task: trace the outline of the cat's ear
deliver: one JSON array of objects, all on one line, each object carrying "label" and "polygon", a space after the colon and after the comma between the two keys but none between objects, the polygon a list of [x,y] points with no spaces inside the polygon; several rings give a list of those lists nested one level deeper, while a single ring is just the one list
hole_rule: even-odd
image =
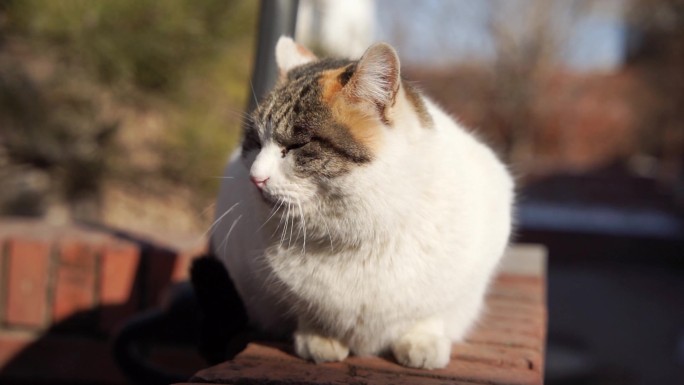
[{"label": "cat's ear", "polygon": [[278,41],[275,48],[276,60],[279,70],[279,76],[284,77],[292,68],[317,60],[317,58],[313,53],[306,48],[292,40],[292,38],[285,36],[281,36]]},{"label": "cat's ear", "polygon": [[349,82],[350,91],[353,96],[373,103],[383,109],[394,104],[394,100],[400,85],[400,64],[398,56],[395,50],[389,45],[385,43],[376,43],[367,49],[357,64],[356,69]]}]

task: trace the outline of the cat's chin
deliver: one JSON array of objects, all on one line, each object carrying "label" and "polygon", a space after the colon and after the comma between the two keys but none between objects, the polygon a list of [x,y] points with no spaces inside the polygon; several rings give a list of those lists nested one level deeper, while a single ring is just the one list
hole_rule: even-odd
[{"label": "cat's chin", "polygon": [[286,196],[281,195],[277,195],[268,191],[264,190],[260,190],[259,194],[259,198],[261,201],[269,206],[278,206],[282,204],[286,204],[291,203],[296,200]]},{"label": "cat's chin", "polygon": [[277,204],[282,201],[282,198],[281,198],[270,193],[264,190],[259,190],[259,191],[258,195],[260,200],[264,203],[270,206],[273,206]]},{"label": "cat's chin", "polygon": [[293,205],[302,205],[308,203],[312,198],[312,194],[294,194],[287,191],[279,190],[274,190],[264,189],[258,191],[259,199],[270,206],[276,206],[292,204]]}]

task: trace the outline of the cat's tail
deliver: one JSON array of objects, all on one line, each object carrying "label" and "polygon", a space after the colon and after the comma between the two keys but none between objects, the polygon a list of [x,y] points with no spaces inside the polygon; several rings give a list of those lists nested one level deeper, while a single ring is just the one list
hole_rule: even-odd
[{"label": "cat's tail", "polygon": [[239,336],[250,334],[248,328],[248,320],[245,307],[224,265],[212,255],[206,255],[194,260],[190,272],[190,276],[195,295],[202,313],[201,326],[199,340],[199,351],[202,357],[210,364],[216,364],[232,358],[246,346],[247,341]]}]

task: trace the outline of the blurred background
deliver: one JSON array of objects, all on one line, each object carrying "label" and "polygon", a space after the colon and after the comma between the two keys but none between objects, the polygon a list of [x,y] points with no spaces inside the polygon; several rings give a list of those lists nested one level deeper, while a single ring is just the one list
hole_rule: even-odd
[{"label": "blurred background", "polygon": [[[684,384],[684,5],[682,0],[513,0],[452,1],[368,0],[327,1],[299,0],[295,38],[323,56],[359,57],[374,40],[394,44],[402,60],[402,74],[488,143],[508,163],[520,182],[518,241],[546,244],[549,254],[547,384]],[[27,355],[37,338],[74,316],[103,315],[106,302],[105,272],[126,276],[115,262],[109,271],[102,245],[118,241],[145,245],[121,299],[129,304],[135,298],[132,313],[157,305],[160,299],[149,299],[150,283],[183,281],[182,263],[209,228],[223,165],[238,141],[243,114],[253,94],[250,82],[257,47],[259,2],[243,0],[99,0],[0,0],[0,227],[0,234],[53,234],[48,249],[62,250],[58,258],[46,251],[45,273],[29,275],[28,282],[47,282],[46,307],[59,303],[61,266],[74,267],[65,299],[78,303],[59,314],[48,309],[35,316],[12,316],[14,300],[12,275],[22,270],[11,254],[22,244],[5,236],[0,261],[0,347],[13,346],[0,356],[0,378],[30,384],[32,357],[47,357],[50,349]],[[67,260],[61,235],[76,224],[90,242],[75,255],[92,255],[92,264]],[[66,332],[104,341],[115,326],[102,327],[102,318],[84,317]],[[160,250],[175,257],[163,279],[151,277],[150,257]],[[120,383],[121,375],[70,377],[65,363],[62,382]],[[106,231],[108,239],[96,241],[91,233]],[[92,288],[96,292],[83,300],[73,300]],[[149,288],[133,295],[138,286]]]}]

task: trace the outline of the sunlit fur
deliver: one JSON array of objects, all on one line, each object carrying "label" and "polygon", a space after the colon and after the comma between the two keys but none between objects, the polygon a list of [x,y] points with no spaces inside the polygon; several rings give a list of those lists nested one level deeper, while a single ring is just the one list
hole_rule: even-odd
[{"label": "sunlit fur", "polygon": [[[288,153],[269,136],[269,122],[258,124],[261,148],[233,154],[226,169],[217,206],[217,220],[211,230],[212,247],[227,267],[245,303],[252,325],[278,336],[294,336],[295,351],[304,358],[318,362],[342,360],[349,354],[372,355],[388,351],[403,365],[427,369],[443,367],[448,364],[451,342],[464,338],[482,310],[485,290],[509,239],[514,185],[505,167],[489,149],[426,98],[422,98],[423,112],[399,77],[399,63],[393,50],[385,44],[371,47],[357,65],[366,72],[357,71],[347,85],[334,88],[326,102],[358,140],[367,132],[369,161],[351,164],[347,171],[333,177],[308,178],[295,172],[296,152]],[[313,55],[287,38],[282,38],[277,52],[282,77],[298,66],[317,60]],[[263,196],[248,178],[255,176],[268,177]]]}]

